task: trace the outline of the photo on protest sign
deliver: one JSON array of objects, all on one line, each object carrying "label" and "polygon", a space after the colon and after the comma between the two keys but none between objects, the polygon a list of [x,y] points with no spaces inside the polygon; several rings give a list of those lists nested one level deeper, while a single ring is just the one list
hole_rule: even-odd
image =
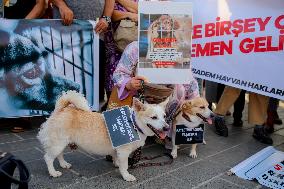
[{"label": "photo on protest sign", "polygon": [[10,117],[31,116],[49,114],[54,108],[57,98],[61,95],[63,91],[74,90],[83,93],[94,110],[98,110],[99,106],[98,90],[98,37],[93,31],[94,23],[89,21],[77,20],[70,26],[63,26],[60,20],[12,20],[2,19],[0,22],[0,82],[0,117]]},{"label": "photo on protest sign", "polygon": [[[146,77],[151,83],[169,84],[186,83],[190,81],[191,77],[189,69],[190,69],[191,57],[191,44],[192,22],[192,3],[186,2],[143,2],[139,2],[139,55],[138,74]],[[169,76],[169,74],[175,74],[175,78]]]},{"label": "photo on protest sign", "polygon": [[193,73],[196,77],[242,89],[264,95],[284,100],[284,89],[283,74],[284,66],[283,62],[284,56],[284,16],[283,12],[284,8],[284,4],[282,0],[276,0],[272,3],[268,0],[245,0],[233,1],[206,0],[195,2],[196,9],[194,19],[194,23],[192,39],[192,69]]}]

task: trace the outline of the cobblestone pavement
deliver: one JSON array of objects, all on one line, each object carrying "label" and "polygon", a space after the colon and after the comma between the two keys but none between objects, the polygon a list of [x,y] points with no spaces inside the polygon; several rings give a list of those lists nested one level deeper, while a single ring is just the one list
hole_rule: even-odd
[{"label": "cobblestone pavement", "polygon": [[[239,188],[265,188],[255,182],[243,180],[235,176],[226,176],[229,169],[258,151],[267,146],[252,139],[253,126],[247,124],[247,116],[245,112],[244,117],[245,125],[241,128],[235,128],[229,125],[229,137],[226,138],[217,136],[212,127],[207,126],[206,131],[206,145],[199,145],[197,150],[198,154],[198,158],[194,159],[188,157],[190,146],[183,145],[178,152],[178,158],[170,165],[158,167],[139,168],[130,171],[138,180],[134,182],[127,182],[123,180],[118,171],[111,163],[106,161],[103,157],[88,154],[80,150],[75,151],[65,150],[65,157],[73,166],[68,170],[60,169],[57,160],[54,166],[64,173],[60,178],[53,178],[49,177],[46,166],[43,159],[43,152],[41,146],[36,138],[38,123],[34,123],[33,128],[21,133],[15,134],[10,132],[10,128],[4,126],[0,127],[0,151],[9,151],[18,157],[24,160],[30,170],[32,175],[30,183],[30,188],[47,188],[54,189],[58,188],[75,189],[91,189],[98,188],[102,189],[109,188],[173,188]],[[277,127],[276,132],[271,135],[274,141],[274,146],[278,149],[284,151],[284,126],[282,125]],[[158,144],[146,146],[143,150],[143,155],[153,155],[163,153],[164,149]],[[284,105],[282,102],[279,109],[279,114],[284,120]],[[228,117],[227,122],[228,124],[232,123],[232,118]]]}]

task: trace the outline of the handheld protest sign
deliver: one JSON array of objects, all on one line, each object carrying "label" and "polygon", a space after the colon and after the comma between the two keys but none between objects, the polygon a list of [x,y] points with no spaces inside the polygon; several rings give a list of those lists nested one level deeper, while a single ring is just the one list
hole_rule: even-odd
[{"label": "handheld protest sign", "polygon": [[177,125],[176,128],[176,134],[175,143],[176,145],[183,144],[190,144],[203,143],[204,133],[204,124],[202,124],[197,127],[193,128],[189,128],[183,125]]},{"label": "handheld protest sign", "polygon": [[103,112],[103,114],[107,128],[111,141],[113,148],[114,148],[140,140],[139,134],[138,134],[136,130],[132,119],[131,116],[130,108],[128,106],[124,106],[122,107],[117,108],[107,111]]}]

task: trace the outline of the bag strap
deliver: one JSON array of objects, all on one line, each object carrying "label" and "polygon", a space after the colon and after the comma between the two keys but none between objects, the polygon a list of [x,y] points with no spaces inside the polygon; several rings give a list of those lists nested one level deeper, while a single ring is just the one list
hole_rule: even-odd
[{"label": "bag strap", "polygon": [[19,170],[20,176],[20,180],[18,189],[28,189],[28,183],[30,180],[30,173],[28,169],[25,165],[22,160],[17,159],[14,158],[10,160],[15,163],[17,166]]},{"label": "bag strap", "polygon": [[19,185],[18,189],[28,189],[28,183],[30,180],[30,173],[28,169],[23,162],[23,161],[20,160],[15,158],[14,156],[8,153],[4,155],[7,156],[6,162],[10,161],[11,162],[15,164],[18,168],[20,175],[20,180],[14,179],[16,178],[12,177],[14,176],[9,174],[0,167],[0,172],[2,172],[11,182]]}]

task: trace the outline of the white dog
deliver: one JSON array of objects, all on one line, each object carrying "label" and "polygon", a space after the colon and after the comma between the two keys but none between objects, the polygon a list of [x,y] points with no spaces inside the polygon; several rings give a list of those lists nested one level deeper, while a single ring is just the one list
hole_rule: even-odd
[{"label": "white dog", "polygon": [[[204,98],[198,97],[191,100],[185,101],[182,105],[180,111],[178,111],[174,120],[172,135],[172,150],[171,154],[175,159],[177,156],[177,150],[178,148],[176,144],[175,146],[176,130],[176,125],[184,125],[189,128],[192,128],[197,127],[201,124],[205,122],[205,123],[212,124],[212,120],[211,118],[213,115],[212,111],[208,108],[208,103]],[[190,153],[190,157],[195,158],[197,157],[196,149],[197,145],[198,144],[192,144],[192,147]]]},{"label": "white dog", "polygon": [[66,162],[63,157],[63,151],[69,143],[74,143],[87,152],[100,155],[112,155],[115,165],[119,167],[119,170],[123,178],[127,181],[133,181],[137,179],[128,172],[128,160],[129,154],[138,148],[144,145],[147,136],[159,135],[161,139],[165,137],[163,130],[168,129],[168,126],[165,121],[165,106],[167,102],[164,102],[158,105],[144,104],[134,97],[133,102],[133,111],[135,115],[135,121],[138,128],[138,132],[140,136],[140,141],[136,141],[132,143],[121,146],[115,149],[112,146],[105,123],[104,119],[102,114],[91,111],[85,98],[80,94],[74,91],[68,91],[59,98],[54,111],[48,120],[42,124],[38,137],[45,150],[44,158],[50,175],[57,178],[63,174],[55,170],[53,163],[56,157],[58,159],[61,167],[64,168],[70,168],[71,164]]}]

